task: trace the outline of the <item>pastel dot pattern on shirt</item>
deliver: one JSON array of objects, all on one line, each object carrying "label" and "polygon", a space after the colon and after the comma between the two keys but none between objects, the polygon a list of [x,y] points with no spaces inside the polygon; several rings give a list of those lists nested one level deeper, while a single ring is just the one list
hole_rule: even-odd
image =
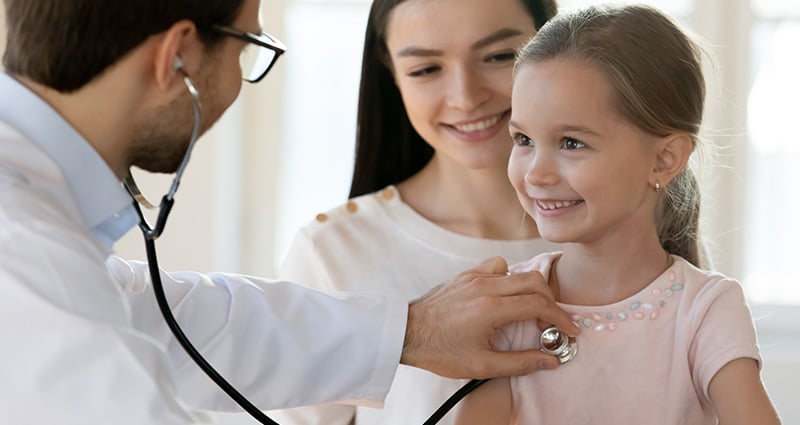
[{"label": "pastel dot pattern on shirt", "polygon": [[684,289],[684,283],[676,283],[676,276],[674,271],[669,271],[669,277],[670,283],[668,287],[664,288],[655,288],[650,291],[651,297],[643,299],[636,299],[627,304],[627,307],[620,311],[613,312],[589,313],[585,315],[574,314],[570,317],[577,326],[598,331],[614,331],[621,325],[627,321],[632,320],[654,320],[658,318],[660,310],[666,306],[668,299]]}]

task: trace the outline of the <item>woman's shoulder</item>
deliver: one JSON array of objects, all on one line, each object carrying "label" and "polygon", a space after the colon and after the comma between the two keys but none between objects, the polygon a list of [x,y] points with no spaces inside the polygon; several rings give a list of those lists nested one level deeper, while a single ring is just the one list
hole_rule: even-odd
[{"label": "woman's shoulder", "polygon": [[400,202],[396,188],[389,186],[382,190],[352,198],[330,209],[319,213],[303,227],[303,231],[312,235],[322,232],[326,233],[338,229],[348,229],[354,227],[373,226],[385,224],[388,219],[387,210],[395,203]]}]

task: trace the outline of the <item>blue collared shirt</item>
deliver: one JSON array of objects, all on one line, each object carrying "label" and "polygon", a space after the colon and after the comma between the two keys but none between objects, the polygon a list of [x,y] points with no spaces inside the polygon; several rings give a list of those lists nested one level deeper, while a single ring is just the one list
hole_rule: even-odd
[{"label": "blue collared shirt", "polygon": [[79,207],[83,221],[95,236],[109,248],[135,225],[139,220],[132,203],[132,199],[108,165],[87,141],[57,112],[43,100],[5,72],[0,72],[0,117],[0,121],[4,121],[17,129],[38,146],[59,166]]}]

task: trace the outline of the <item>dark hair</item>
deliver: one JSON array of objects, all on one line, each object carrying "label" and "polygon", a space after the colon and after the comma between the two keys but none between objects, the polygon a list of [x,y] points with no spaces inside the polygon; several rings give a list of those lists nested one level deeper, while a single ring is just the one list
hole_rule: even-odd
[{"label": "dark hair", "polygon": [[[640,5],[615,7],[590,7],[571,14],[560,15],[547,23],[527,45],[520,50],[514,72],[526,64],[556,59],[576,60],[593,66],[605,75],[612,87],[614,108],[629,122],[645,132],[660,137],[677,132],[689,135],[696,148],[701,140],[698,136],[702,120],[705,96],[705,83],[702,70],[702,49],[671,18],[653,7]],[[668,252],[681,256],[697,266],[703,266],[704,259],[699,237],[700,190],[692,169],[688,166],[662,191],[656,213],[657,230],[662,247]]]},{"label": "dark hair", "polygon": [[179,20],[186,19],[194,22],[202,39],[209,47],[222,37],[210,29],[216,24],[229,24],[235,19],[244,0],[134,0],[122,2],[118,0],[4,0],[8,33],[6,50],[3,59],[3,64],[8,72],[22,76],[62,92],[69,92],[78,90],[150,36],[164,31]]},{"label": "dark hair", "polygon": [[[357,118],[356,151],[354,170],[349,197],[351,198],[378,190],[388,185],[398,183],[415,174],[425,166],[433,155],[433,149],[420,136],[409,121],[400,93],[394,81],[386,44],[386,28],[391,10],[405,0],[374,0],[370,11],[366,30],[363,54]],[[533,19],[537,29],[557,13],[556,0],[520,0]]]}]

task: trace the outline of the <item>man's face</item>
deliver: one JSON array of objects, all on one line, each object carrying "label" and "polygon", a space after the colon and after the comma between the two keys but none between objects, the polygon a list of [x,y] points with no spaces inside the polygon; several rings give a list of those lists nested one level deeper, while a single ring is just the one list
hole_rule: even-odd
[{"label": "man's face", "polygon": [[[187,87],[186,93],[166,105],[152,111],[149,118],[144,120],[136,129],[130,157],[132,165],[151,172],[172,173],[176,171],[187,151],[193,126],[193,101]],[[201,105],[201,117],[200,134],[205,133],[222,115],[238,96],[242,82],[242,73],[239,60],[242,49],[246,47],[246,42],[230,37],[224,37],[219,43],[206,50],[202,63],[196,75],[188,75],[198,91]],[[231,26],[243,31],[260,33],[259,16],[259,0],[244,0],[241,11]]]}]

